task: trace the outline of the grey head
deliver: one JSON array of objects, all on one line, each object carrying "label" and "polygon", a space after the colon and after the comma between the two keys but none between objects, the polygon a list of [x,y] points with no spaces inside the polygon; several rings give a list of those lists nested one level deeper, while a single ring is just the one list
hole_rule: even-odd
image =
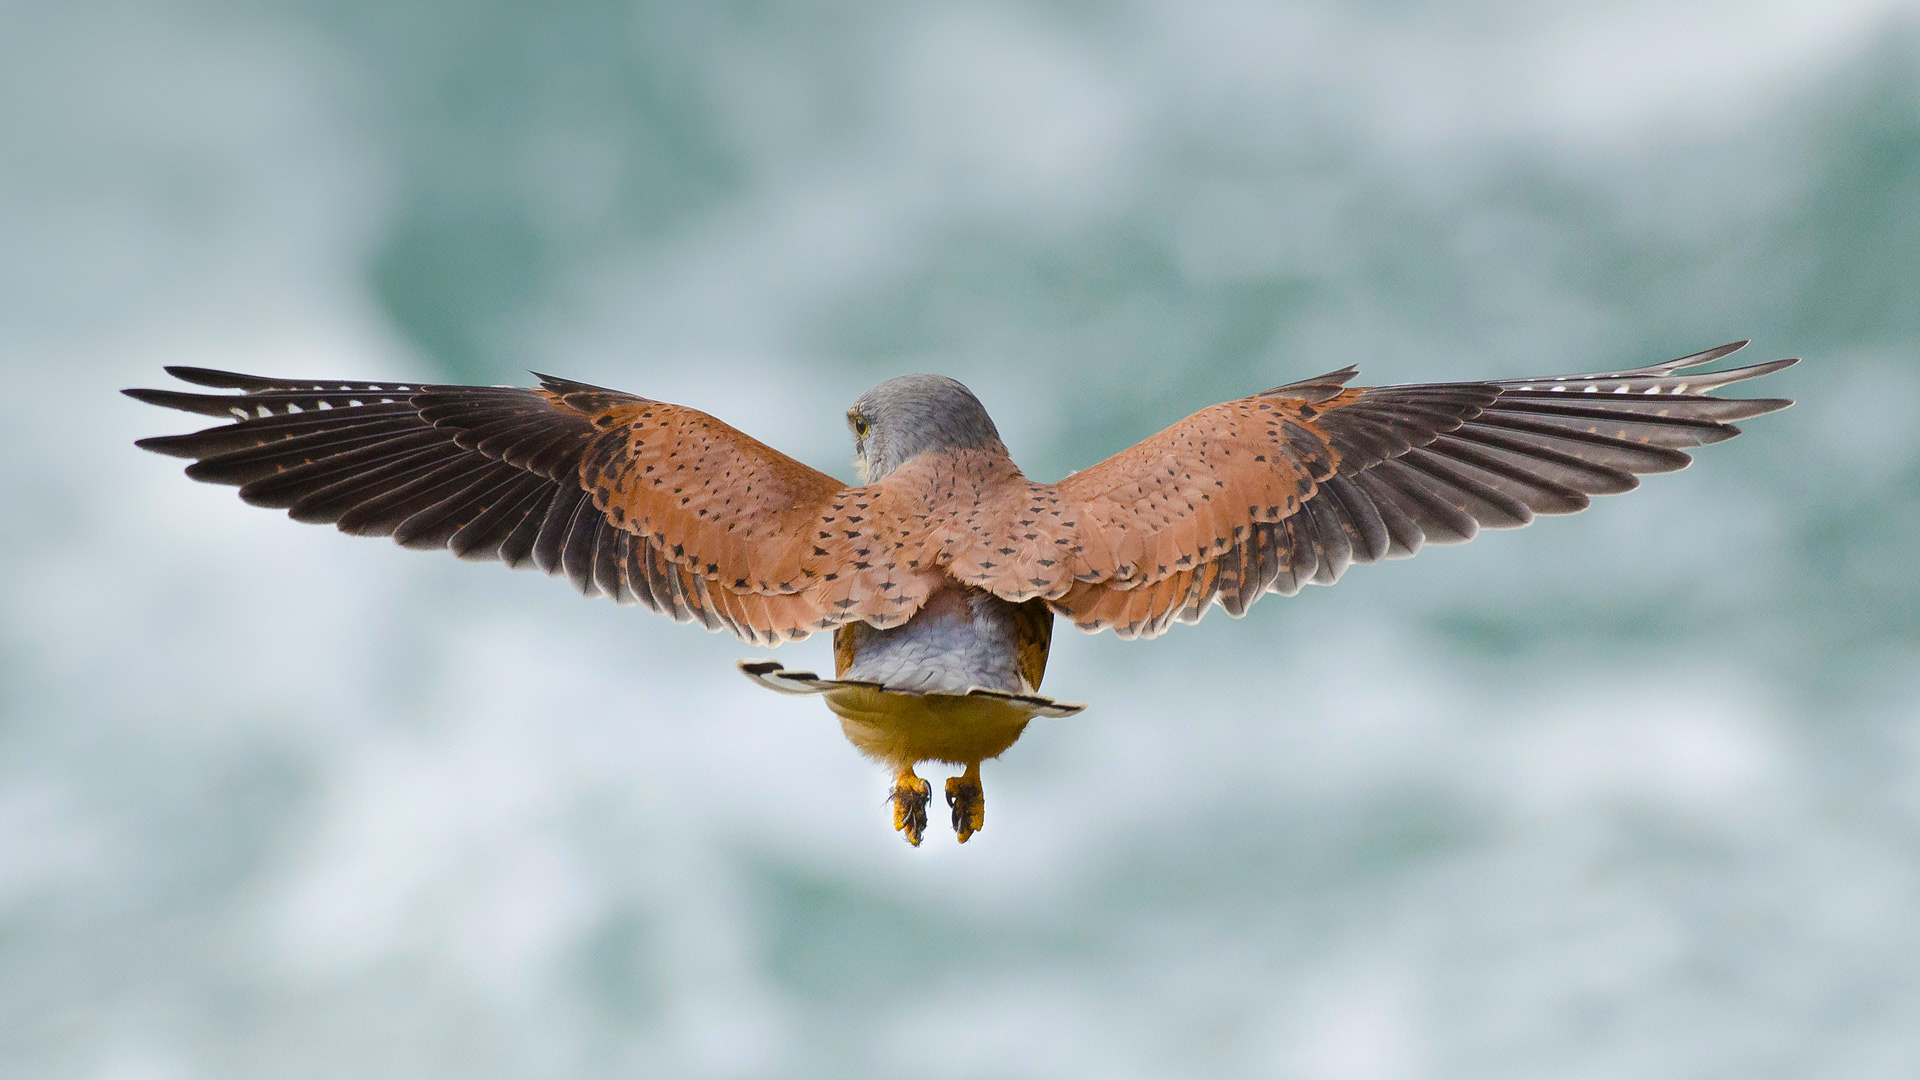
[{"label": "grey head", "polygon": [[992,446],[1005,452],[994,424],[977,398],[962,383],[942,375],[920,374],[891,378],[863,394],[846,413],[855,437],[857,461],[866,482],[875,481],[916,456],[930,450]]}]

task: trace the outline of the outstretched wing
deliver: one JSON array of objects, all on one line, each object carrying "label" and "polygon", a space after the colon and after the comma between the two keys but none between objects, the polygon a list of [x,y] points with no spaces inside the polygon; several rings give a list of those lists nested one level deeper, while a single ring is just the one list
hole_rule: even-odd
[{"label": "outstretched wing", "polygon": [[1481,528],[1515,528],[1542,514],[1567,514],[1586,508],[1591,496],[1631,490],[1640,474],[1676,471],[1691,462],[1684,450],[1738,435],[1735,421],[1785,408],[1787,399],[1714,399],[1703,392],[1790,367],[1792,359],[1691,376],[1683,370],[1715,362],[1747,344],[1739,342],[1659,365],[1626,371],[1485,382],[1346,388],[1352,368],[1211,407],[1057,485],[1081,523],[1076,584],[1050,601],[1083,630],[1113,629],[1123,637],[1155,636],[1175,621],[1196,622],[1215,600],[1236,616],[1267,591],[1292,596],[1304,583],[1333,584],[1350,564],[1411,556],[1425,543],[1464,543]]},{"label": "outstretched wing", "polygon": [[465,559],[492,560],[566,576],[585,595],[603,595],[763,644],[796,639],[859,615],[822,606],[800,566],[815,524],[845,486],[698,410],[545,376],[539,388],[442,386],[392,382],[275,379],[173,366],[168,372],[189,383],[239,393],[202,394],[163,390],[127,390],[139,401],[233,421],[195,433],[140,440],[142,448],[196,460],[186,471],[195,479],[238,486],[249,504],[286,509],[296,521],[333,524],[349,534],[388,536],[409,548],[446,548]]}]

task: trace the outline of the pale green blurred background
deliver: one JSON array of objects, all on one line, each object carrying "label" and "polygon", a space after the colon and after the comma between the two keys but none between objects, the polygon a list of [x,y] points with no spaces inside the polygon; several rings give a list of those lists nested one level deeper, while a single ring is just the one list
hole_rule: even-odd
[{"label": "pale green blurred background", "polygon": [[[0,911],[0,1077],[136,1080],[211,1077],[1621,1078],[1915,1077],[1920,1066],[1920,9],[1901,1],[1274,5],[1241,0],[947,4],[904,2],[25,2],[0,6]],[[1149,643],[1060,638],[1047,689],[1093,709],[1037,728],[987,775],[989,828],[963,849],[941,825],[913,852],[886,827],[884,774],[855,756],[819,705],[757,691],[730,664],[756,650],[630,609],[580,600],[559,583],[290,524],[129,445],[195,423],[116,396],[175,362],[277,374],[516,382],[532,367],[706,408],[817,465],[850,475],[841,410],[869,384],[909,370],[951,373],[978,391],[1030,473],[1053,479],[1208,403],[1358,361],[1373,382],[1525,375],[1644,364],[1750,335],[1749,359],[1811,358],[1758,388],[1802,404],[1592,512],[1380,567]],[[780,654],[824,667],[824,641]]]}]

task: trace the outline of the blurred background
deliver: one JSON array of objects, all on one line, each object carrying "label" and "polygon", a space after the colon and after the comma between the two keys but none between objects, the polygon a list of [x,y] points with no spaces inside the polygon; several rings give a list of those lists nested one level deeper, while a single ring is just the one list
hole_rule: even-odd
[{"label": "blurred background", "polygon": [[[1049,3],[30,0],[0,6],[0,544],[0,1077],[137,1080],[209,1077],[1296,1077],[1308,1080],[1920,1075],[1920,315],[1920,7],[1900,0],[1422,5],[1179,0]],[[1062,634],[1046,689],[1092,710],[1043,722],[987,773],[988,830],[961,849],[941,823],[912,851],[887,827],[884,772],[856,756],[819,704],[758,691],[731,667],[757,650],[522,574],[294,525],[129,444],[197,424],[116,396],[175,362],[277,374],[520,383],[530,367],[704,408],[819,467],[852,476],[841,412],[868,385],[911,370],[950,373],[976,389],[1029,473],[1052,480],[1210,403],[1358,361],[1368,382],[1530,375],[1646,364],[1746,336],[1746,359],[1811,358],[1752,389],[1801,403],[1624,499],[1349,577],[1145,644]],[[780,651],[787,663],[829,665],[818,640]]]}]

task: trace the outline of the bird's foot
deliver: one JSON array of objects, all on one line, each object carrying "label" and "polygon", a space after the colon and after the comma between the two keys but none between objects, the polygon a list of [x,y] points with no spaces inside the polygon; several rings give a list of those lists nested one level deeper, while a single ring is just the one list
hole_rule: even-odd
[{"label": "bird's foot", "polygon": [[962,776],[950,778],[946,781],[945,798],[951,810],[952,825],[959,843],[964,843],[984,826],[984,798],[979,776],[978,763],[969,765]]},{"label": "bird's foot", "polygon": [[889,798],[893,805],[895,829],[903,833],[909,844],[917,847],[921,843],[928,819],[927,810],[931,795],[930,783],[915,774],[910,765],[898,770]]}]

